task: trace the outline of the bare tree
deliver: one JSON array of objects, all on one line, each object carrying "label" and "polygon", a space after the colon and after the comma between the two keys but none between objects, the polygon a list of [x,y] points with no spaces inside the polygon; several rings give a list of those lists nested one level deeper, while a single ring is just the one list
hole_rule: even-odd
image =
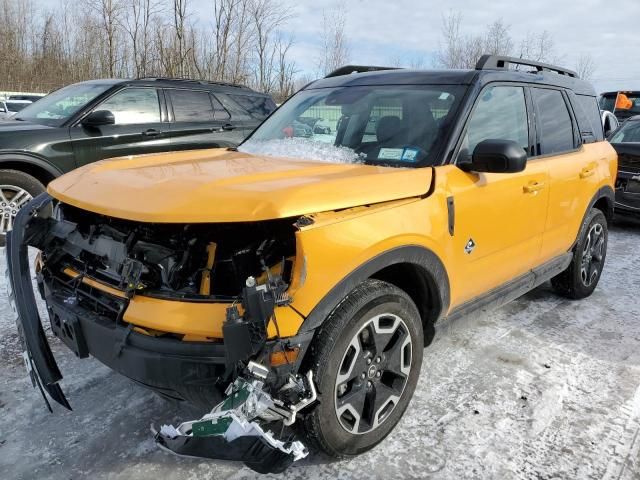
[{"label": "bare tree", "polygon": [[518,54],[518,57],[540,62],[555,62],[559,60],[555,54],[554,47],[555,47],[553,38],[550,32],[543,30],[542,32],[535,34],[537,33],[528,32],[520,43]]},{"label": "bare tree", "polygon": [[[253,0],[251,7],[251,14],[252,24],[255,34],[256,65],[255,70],[256,84],[259,89],[263,91],[268,92],[272,90],[276,80],[274,75],[277,64],[276,59],[282,51],[281,39],[275,38],[276,30],[290,18],[290,14],[282,3],[275,0]],[[290,45],[287,45],[283,52],[288,51]]]},{"label": "bare tree", "polygon": [[115,77],[117,73],[118,53],[118,38],[121,22],[120,18],[123,10],[123,4],[121,0],[85,0],[90,13],[96,14],[106,38],[106,74],[110,77]]},{"label": "bare tree", "polygon": [[348,63],[350,51],[345,31],[346,23],[346,19],[344,10],[336,9],[328,11],[323,11],[323,15],[321,45],[322,50],[318,66],[321,74],[326,74]]},{"label": "bare tree", "polygon": [[588,53],[583,53],[578,56],[577,62],[576,60],[575,70],[580,78],[587,80],[591,80],[596,70],[596,64],[592,56]]}]

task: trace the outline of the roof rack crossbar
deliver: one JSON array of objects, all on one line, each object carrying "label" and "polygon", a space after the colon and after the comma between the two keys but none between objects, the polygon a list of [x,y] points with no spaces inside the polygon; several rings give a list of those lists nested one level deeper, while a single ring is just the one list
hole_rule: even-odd
[{"label": "roof rack crossbar", "polygon": [[135,80],[158,81],[178,81],[194,83],[207,84],[225,86],[248,89],[245,85],[239,84],[235,84],[227,82],[210,80],[196,79],[185,78],[179,77],[139,77]]},{"label": "roof rack crossbar", "polygon": [[576,72],[565,68],[556,66],[549,64],[518,58],[505,56],[485,54],[481,56],[476,65],[475,70],[498,70],[509,69],[510,65],[520,65],[532,67],[538,72],[547,71],[575,78],[579,78]]},{"label": "roof rack crossbar", "polygon": [[351,65],[347,65],[339,68],[327,74],[324,78],[328,78],[340,76],[348,75],[352,73],[360,73],[377,71],[392,70],[396,70],[401,68],[395,67],[373,66]]}]

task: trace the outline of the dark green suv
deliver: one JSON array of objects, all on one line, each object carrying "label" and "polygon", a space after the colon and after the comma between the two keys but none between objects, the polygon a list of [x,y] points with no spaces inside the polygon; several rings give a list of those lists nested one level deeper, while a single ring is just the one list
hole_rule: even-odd
[{"label": "dark green suv", "polygon": [[4,243],[4,233],[11,229],[16,212],[33,197],[43,192],[49,181],[79,166],[106,158],[145,153],[234,146],[240,142],[277,107],[269,95],[256,92],[246,87],[222,83],[177,79],[147,78],[132,80],[95,80],[70,85],[52,93],[24,109],[11,119],[0,123],[0,242]]}]

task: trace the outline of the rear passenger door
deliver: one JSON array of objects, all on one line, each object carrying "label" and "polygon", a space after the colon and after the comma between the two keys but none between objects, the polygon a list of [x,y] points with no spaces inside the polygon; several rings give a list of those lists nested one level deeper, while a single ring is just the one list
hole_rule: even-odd
[{"label": "rear passenger door", "polygon": [[230,114],[221,104],[216,97],[206,90],[166,89],[165,94],[167,99],[170,118],[171,150],[182,150],[225,147],[236,147],[244,137],[243,129],[233,122]]},{"label": "rear passenger door", "polygon": [[[537,136],[536,143],[537,161],[546,164],[549,171],[549,208],[542,247],[541,260],[545,261],[567,252],[575,239],[584,214],[594,192],[598,190],[598,148],[588,144],[582,145],[582,135],[569,101],[568,93],[560,89],[531,87],[530,91],[535,111]],[[592,124],[583,126],[585,139],[601,137],[599,132],[587,132],[587,129],[594,130]]]}]

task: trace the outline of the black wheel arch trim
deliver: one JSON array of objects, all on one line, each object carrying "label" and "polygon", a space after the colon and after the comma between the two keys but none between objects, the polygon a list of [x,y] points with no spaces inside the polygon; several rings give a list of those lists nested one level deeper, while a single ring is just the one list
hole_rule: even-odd
[{"label": "black wheel arch trim", "polygon": [[54,178],[61,176],[64,172],[41,157],[28,153],[22,152],[2,151],[0,154],[0,169],[2,169],[2,164],[9,162],[21,162],[41,168]]},{"label": "black wheel arch trim", "polygon": [[434,324],[447,313],[450,303],[450,287],[448,275],[443,263],[437,255],[427,248],[416,245],[409,245],[388,250],[372,258],[351,272],[328,292],[313,309],[306,318],[299,330],[299,334],[315,330],[322,325],[324,321],[329,315],[357,285],[366,280],[387,267],[398,264],[409,264],[418,267],[426,278],[428,287],[431,304],[429,309],[431,319]]},{"label": "black wheel arch trim", "polygon": [[[607,205],[607,211],[602,212],[609,223],[612,220],[614,211],[615,201],[615,193],[612,187],[607,185],[600,188],[592,198],[585,211],[580,226],[582,226],[589,213],[597,202],[602,199],[606,199]],[[572,251],[579,240],[580,231],[581,227],[578,230],[577,235],[569,250]]]}]

